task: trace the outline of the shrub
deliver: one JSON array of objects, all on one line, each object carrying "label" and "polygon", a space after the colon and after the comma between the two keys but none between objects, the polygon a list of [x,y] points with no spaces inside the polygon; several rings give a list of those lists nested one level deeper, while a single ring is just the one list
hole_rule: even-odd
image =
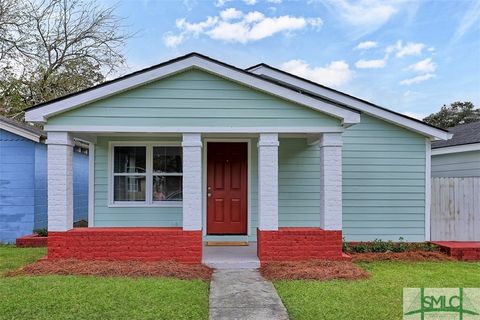
[{"label": "shrub", "polygon": [[48,236],[48,232],[46,228],[42,228],[40,229],[34,229],[33,232],[37,234],[40,237],[46,237]]},{"label": "shrub", "polygon": [[376,239],[370,242],[365,242],[351,243],[343,242],[343,248],[344,252],[351,253],[374,253],[395,252],[416,251],[414,250],[423,251],[437,251],[438,247],[433,244],[429,243],[411,243],[405,242],[403,237],[400,237],[398,242],[388,241],[384,241],[380,239]]}]

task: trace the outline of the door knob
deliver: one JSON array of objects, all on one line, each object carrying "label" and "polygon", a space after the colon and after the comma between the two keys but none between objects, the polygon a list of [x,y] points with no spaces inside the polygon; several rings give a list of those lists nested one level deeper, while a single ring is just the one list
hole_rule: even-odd
[{"label": "door knob", "polygon": [[212,193],[208,192],[207,195],[209,197],[213,196],[212,195]]}]

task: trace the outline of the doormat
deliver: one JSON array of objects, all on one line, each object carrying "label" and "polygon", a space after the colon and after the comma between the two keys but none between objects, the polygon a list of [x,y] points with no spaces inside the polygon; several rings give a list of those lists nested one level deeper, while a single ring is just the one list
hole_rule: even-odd
[{"label": "doormat", "polygon": [[208,241],[207,244],[207,246],[247,246],[249,245],[247,241]]}]

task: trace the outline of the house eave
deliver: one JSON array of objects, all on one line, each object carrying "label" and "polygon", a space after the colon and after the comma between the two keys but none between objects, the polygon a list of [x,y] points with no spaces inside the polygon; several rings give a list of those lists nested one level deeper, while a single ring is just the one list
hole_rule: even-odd
[{"label": "house eave", "polygon": [[418,120],[375,105],[336,90],[325,87],[307,80],[269,66],[265,64],[261,64],[251,67],[246,70],[255,74],[273,79],[301,89],[313,94],[330,99],[335,102],[347,105],[361,112],[400,126],[428,137],[432,140],[446,140],[451,139],[453,135],[446,131],[429,125]]},{"label": "house eave", "polygon": [[480,151],[480,143],[471,143],[473,144],[468,144],[452,146],[437,148],[432,149],[432,153],[431,151],[432,156],[447,154],[457,153],[475,151]]},{"label": "house eave", "polygon": [[347,109],[340,106],[307,96],[296,91],[277,84],[245,71],[198,54],[190,54],[179,59],[175,59],[171,61],[122,78],[87,90],[28,109],[25,116],[27,121],[39,123],[45,123],[51,117],[70,110],[123,92],[154,81],[194,68],[202,70],[278,97],[313,109],[339,119],[346,126],[360,122],[360,116],[359,112]]}]

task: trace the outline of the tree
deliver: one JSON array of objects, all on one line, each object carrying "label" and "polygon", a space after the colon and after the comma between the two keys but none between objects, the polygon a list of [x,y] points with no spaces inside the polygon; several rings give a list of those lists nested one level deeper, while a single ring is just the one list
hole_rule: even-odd
[{"label": "tree", "polygon": [[441,128],[446,129],[453,127],[457,125],[475,122],[480,120],[480,108],[475,109],[474,103],[468,101],[464,102],[457,101],[452,103],[448,106],[444,105],[439,112],[431,114],[422,120],[427,123]]},{"label": "tree", "polygon": [[114,14],[114,7],[102,8],[93,0],[0,0],[0,33],[6,36],[0,36],[0,64],[2,68],[0,78],[0,111],[13,118],[22,119],[26,107],[53,99],[103,82],[109,74],[124,65],[125,61],[121,51],[126,40],[130,35],[124,32],[121,24],[122,20]]}]

